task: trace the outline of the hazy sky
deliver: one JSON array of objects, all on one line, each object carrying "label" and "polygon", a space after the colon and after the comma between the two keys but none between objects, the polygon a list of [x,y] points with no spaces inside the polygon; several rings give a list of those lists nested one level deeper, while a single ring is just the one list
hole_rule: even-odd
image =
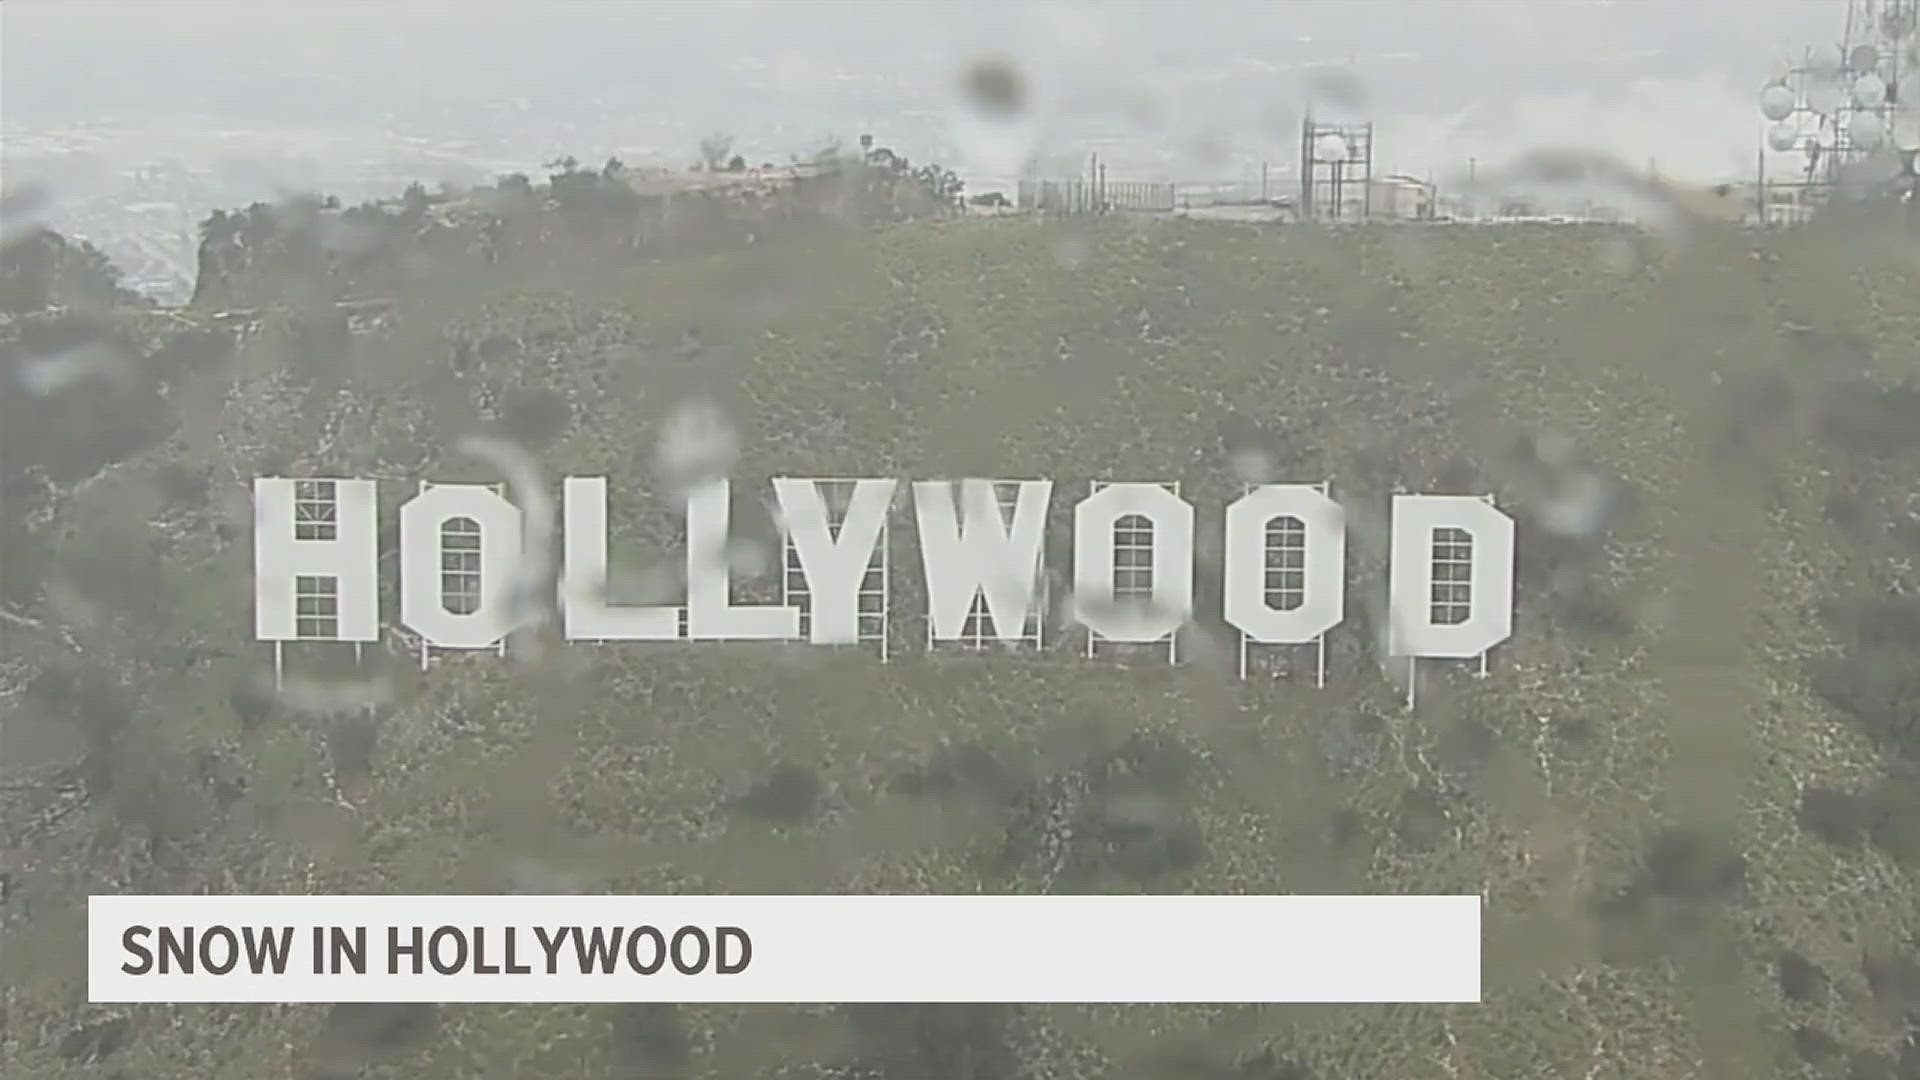
[{"label": "hazy sky", "polygon": [[[1585,146],[1702,179],[1750,174],[1761,127],[1754,104],[1759,86],[1792,48],[1842,36],[1845,0],[1484,0],[1346,0],[1280,3],[705,3],[701,4],[240,2],[196,4],[10,0],[0,10],[0,122],[11,140],[87,122],[178,129],[184,156],[194,129],[467,140],[492,155],[690,158],[700,133],[732,132],[753,157],[803,152],[827,138],[873,131],[916,158],[944,157],[971,175],[1005,178],[1033,156],[1063,168],[1098,147],[1118,169],[1175,179],[1236,178],[1294,155],[1296,121],[1310,73],[1351,63],[1367,93],[1365,115],[1379,124],[1380,167],[1441,174],[1541,146]],[[1012,125],[972,123],[957,87],[965,66],[984,55],[1008,56],[1028,81],[1031,107]]]}]

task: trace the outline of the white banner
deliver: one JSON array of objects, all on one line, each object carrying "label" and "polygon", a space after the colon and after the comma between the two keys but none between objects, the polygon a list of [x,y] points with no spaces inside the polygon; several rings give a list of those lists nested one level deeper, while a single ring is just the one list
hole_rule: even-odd
[{"label": "white banner", "polygon": [[89,999],[93,1002],[523,1002],[882,1003],[933,1002],[1121,1003],[1478,1002],[1480,990],[1480,897],[1467,896],[94,896],[89,899]]}]

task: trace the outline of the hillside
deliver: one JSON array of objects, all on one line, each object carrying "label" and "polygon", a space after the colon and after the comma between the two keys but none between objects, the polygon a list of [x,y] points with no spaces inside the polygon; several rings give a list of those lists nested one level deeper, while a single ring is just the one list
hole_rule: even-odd
[{"label": "hillside", "polygon": [[[1920,1009],[1920,683],[1919,539],[1909,481],[1920,456],[1920,265],[1912,237],[1871,218],[1766,234],[1709,226],[1659,235],[1612,227],[1257,229],[1195,223],[997,218],[854,230],[825,219],[714,239],[668,259],[417,262],[372,323],[331,306],[347,291],[256,275],[242,332],[198,310],[54,315],[12,324],[11,361],[106,338],[128,362],[123,377],[5,400],[5,622],[7,1055],[32,1077],[530,1077],[1243,1078],[1912,1076],[1920,1066],[1907,1019]],[[768,476],[1048,477],[1069,494],[1095,479],[1178,480],[1205,522],[1239,489],[1250,447],[1284,480],[1330,480],[1352,516],[1349,620],[1335,633],[1325,690],[1297,663],[1236,682],[1213,613],[1202,611],[1185,662],[1086,660],[1069,632],[1043,657],[924,656],[911,515],[894,517],[895,659],[851,651],[555,646],[530,663],[466,657],[289,650],[290,695],[260,691],[269,651],[251,642],[249,479],[259,474],[380,476],[386,518],[418,480],[498,480],[455,441],[485,431],[527,447],[545,474],[611,477],[616,580],[671,556],[676,521],[656,500],[659,441],[679,409],[716,402],[739,436],[721,464],[750,499]],[[1488,898],[1485,1003],[1474,1008],[89,1007],[80,944],[89,891],[1473,891]],[[1522,521],[1517,630],[1484,679],[1435,663],[1412,713],[1374,655],[1385,498],[1396,489],[1492,494]],[[1064,497],[1050,532],[1050,565],[1067,568]],[[382,697],[371,713],[337,701],[367,686]]]}]

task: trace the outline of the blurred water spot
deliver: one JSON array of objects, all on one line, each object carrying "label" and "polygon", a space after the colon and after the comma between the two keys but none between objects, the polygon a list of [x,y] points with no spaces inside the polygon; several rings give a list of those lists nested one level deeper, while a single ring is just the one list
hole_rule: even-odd
[{"label": "blurred water spot", "polygon": [[46,396],[94,378],[117,383],[124,383],[132,377],[133,371],[129,358],[119,350],[106,343],[92,342],[53,353],[28,358],[19,363],[16,370],[17,378],[31,395]]},{"label": "blurred water spot", "polygon": [[1550,533],[1571,538],[1583,538],[1597,535],[1604,530],[1619,503],[1620,493],[1615,485],[1599,474],[1582,470],[1562,479],[1557,490],[1542,502],[1537,511],[1538,524]]},{"label": "blurred water spot", "polygon": [[1132,596],[1118,597],[1109,594],[1083,600],[1072,600],[1072,609],[1090,618],[1112,618],[1139,623],[1154,622],[1169,618],[1178,618],[1184,623],[1192,614],[1192,607],[1178,607],[1162,600],[1158,596],[1136,597]]},{"label": "blurred water spot", "polygon": [[51,200],[43,186],[35,183],[25,183],[0,196],[0,249],[40,229]]},{"label": "blurred water spot", "polygon": [[976,61],[967,68],[962,81],[964,98],[978,114],[987,119],[1001,121],[1013,119],[1026,108],[1028,94],[1024,78],[1010,59],[1002,57],[988,57]]},{"label": "blurred water spot", "polygon": [[588,875],[559,867],[548,861],[534,857],[518,856],[508,859],[501,870],[510,891],[521,894],[550,895],[576,895],[584,893],[592,882]]},{"label": "blurred water spot", "polygon": [[646,606],[677,603],[685,597],[685,560],[669,559],[659,561],[643,569],[629,572],[617,566],[610,571],[606,584],[606,597],[611,604]]},{"label": "blurred water spot", "polygon": [[1611,238],[1601,243],[1596,254],[1596,260],[1604,272],[1623,277],[1631,275],[1640,268],[1641,260],[1639,252],[1631,242],[1622,238]]},{"label": "blurred water spot", "polygon": [[1230,453],[1231,466],[1236,477],[1246,483],[1253,484],[1276,482],[1281,478],[1282,467],[1277,455],[1266,449],[1257,447],[1240,447]]},{"label": "blurred water spot", "polygon": [[1191,139],[1188,146],[1188,151],[1199,163],[1209,166],[1226,166],[1232,161],[1232,145],[1228,137],[1223,133],[1209,130],[1197,133]]},{"label": "blurred water spot", "polygon": [[1567,435],[1555,433],[1548,433],[1540,436],[1535,445],[1535,452],[1540,462],[1552,468],[1569,468],[1575,463],[1577,455],[1577,444]]},{"label": "blurred water spot", "polygon": [[1697,217],[1666,182],[1611,155],[1577,148],[1543,148],[1524,153],[1503,169],[1489,172],[1484,180],[1473,186],[1479,194],[1503,198],[1517,197],[1536,203],[1540,209],[1556,212],[1582,212],[1589,203],[1614,206],[1623,213],[1664,232],[1682,237]]},{"label": "blurred water spot", "polygon": [[286,676],[273,696],[276,702],[297,715],[325,718],[365,711],[394,701],[393,685],[384,678],[368,680],[323,680],[300,676]]},{"label": "blurred water spot", "polygon": [[1343,66],[1316,69],[1308,73],[1306,84],[1308,101],[1315,120],[1324,123],[1349,124],[1365,122],[1368,99],[1363,80],[1355,68]]},{"label": "blurred water spot", "polygon": [[762,288],[744,301],[744,313],[751,319],[764,322],[776,322],[789,316],[800,308],[799,298],[790,290],[784,287]]},{"label": "blurred water spot", "polygon": [[762,578],[772,571],[774,564],[771,546],[749,538],[733,537],[725,545],[724,559],[729,572],[735,576],[751,580]]},{"label": "blurred water spot", "polygon": [[[1895,187],[1906,174],[1901,154],[1890,147],[1880,146],[1843,167],[1835,177],[1835,193],[1844,198],[1870,198],[1892,193]],[[1865,142],[1864,133],[1856,132],[1854,136],[1857,141]]]},{"label": "blurred water spot", "polygon": [[1238,638],[1223,628],[1212,628],[1190,620],[1180,628],[1179,649],[1184,663],[1212,674],[1233,677],[1237,671],[1238,655]]},{"label": "blurred water spot", "polygon": [[45,601],[56,622],[69,626],[83,628],[95,625],[100,621],[102,614],[101,606],[88,598],[65,573],[56,576],[44,585]]},{"label": "blurred water spot", "polygon": [[687,492],[704,484],[726,478],[739,456],[741,445],[739,432],[718,405],[707,399],[693,399],[678,406],[667,418],[656,443],[654,462],[657,476],[675,500],[683,499]]},{"label": "blurred water spot", "polygon": [[1411,282],[1423,284],[1431,283],[1441,268],[1441,262],[1424,236],[1419,230],[1389,230],[1385,238],[1387,247],[1393,254],[1396,268]]},{"label": "blurred water spot", "polygon": [[1401,635],[1414,628],[1409,616],[1395,613],[1390,607],[1387,583],[1383,578],[1376,588],[1369,589],[1362,598],[1362,608],[1366,615],[1365,625],[1370,637],[1371,654],[1383,678],[1402,694],[1406,693],[1416,675],[1415,666],[1406,658],[1392,655],[1391,646],[1398,630]]},{"label": "blurred water spot", "polygon": [[1040,143],[1040,128],[1024,77],[1007,58],[994,57],[978,60],[967,68],[961,80],[961,108],[950,120],[950,132],[960,152],[960,159],[970,170],[1001,176],[1025,174],[1037,160]]},{"label": "blurred water spot", "polygon": [[1664,595],[1657,595],[1646,599],[1635,607],[1634,622],[1648,633],[1656,634],[1665,628],[1674,616],[1674,605],[1671,597]]},{"label": "blurred water spot", "polygon": [[1085,263],[1091,254],[1091,244],[1085,237],[1075,236],[1061,239],[1053,243],[1051,253],[1055,261],[1062,269],[1071,270],[1077,269]]},{"label": "blurred water spot", "polygon": [[316,219],[313,230],[314,238],[323,251],[336,255],[357,256],[372,252],[380,240],[380,233],[371,223],[332,215]]},{"label": "blurred water spot", "polygon": [[548,621],[554,613],[554,582],[557,569],[555,537],[557,513],[555,503],[545,487],[536,458],[517,443],[498,436],[463,436],[456,444],[457,450],[494,466],[505,479],[526,525],[520,564],[514,568],[510,588],[509,618],[518,647],[509,652],[527,659],[537,659],[539,654],[537,638],[532,632]]}]

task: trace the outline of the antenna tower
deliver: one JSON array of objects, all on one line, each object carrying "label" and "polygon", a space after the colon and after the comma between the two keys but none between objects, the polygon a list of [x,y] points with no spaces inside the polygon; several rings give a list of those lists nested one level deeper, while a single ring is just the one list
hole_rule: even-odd
[{"label": "antenna tower", "polygon": [[1798,151],[1804,158],[1804,170],[1798,181],[1762,181],[1760,205],[1764,221],[1801,216],[1829,200],[1842,179],[1878,158],[1893,166],[1889,173],[1903,175],[1911,188],[1916,150],[1920,150],[1920,0],[1849,0],[1842,36],[1834,43],[1813,45],[1761,89],[1760,110],[1770,124],[1765,133],[1765,146],[1776,152]]}]

